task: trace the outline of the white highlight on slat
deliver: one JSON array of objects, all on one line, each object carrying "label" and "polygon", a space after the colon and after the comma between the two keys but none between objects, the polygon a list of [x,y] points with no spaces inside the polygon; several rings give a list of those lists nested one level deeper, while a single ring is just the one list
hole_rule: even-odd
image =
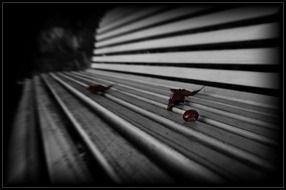
[{"label": "white highlight on slat", "polygon": [[264,24],[252,26],[243,27],[227,29],[209,32],[198,33],[194,34],[175,37],[162,38],[155,40],[148,40],[141,42],[120,45],[112,47],[108,47],[100,49],[95,49],[93,54],[98,54],[120,52],[138,50],[151,49],[169,47],[177,47],[191,45],[197,45],[217,43],[235,42],[253,40],[270,39],[278,37],[278,23]]},{"label": "white highlight on slat", "polygon": [[[161,160],[161,162],[166,164],[166,167],[170,167],[175,171],[183,173],[187,177],[193,180],[196,180],[200,182],[204,182],[221,183],[225,181],[222,178],[215,174],[211,171],[195,162],[189,159],[180,153],[153,137],[147,133],[141,130],[132,124],[118,116],[116,114],[105,108],[80,92],[67,83],[62,80],[53,74],[52,77],[56,80],[66,88],[72,93],[80,99],[86,103],[99,114],[113,124],[113,127],[119,130],[127,136],[134,141],[144,149],[152,154],[156,158]],[[85,84],[84,87],[88,87]]]},{"label": "white highlight on slat", "polygon": [[186,68],[171,67],[149,66],[144,66],[140,65],[136,66],[132,65],[108,64],[92,64],[91,66],[92,68],[101,69],[121,71],[127,72],[126,71],[130,72],[155,75],[188,79],[192,79],[196,80],[207,81],[229,84],[246,86],[267,88],[274,89],[279,89],[279,75],[275,73],[260,72],[240,71],[223,70],[213,69],[208,69]]},{"label": "white highlight on slat", "polygon": [[[246,130],[231,126],[231,125],[226,124],[216,121],[215,120],[200,116],[199,121],[203,122],[234,133],[253,140],[264,143],[273,145],[277,145],[277,142],[273,140]],[[118,89],[114,87],[112,87],[112,89],[121,93],[152,104],[162,108],[166,109],[167,105],[150,99],[146,98],[127,92]],[[152,92],[146,91],[141,89],[137,89],[126,85],[120,84],[117,83],[116,85],[120,86],[134,90],[147,94],[149,94],[168,100],[169,98],[170,97],[166,96]],[[93,80],[92,79],[115,84],[112,82],[107,80],[101,79],[96,78],[80,74],[76,73],[78,74],[72,74],[77,77],[80,75],[83,77],[79,77],[86,81],[93,82]],[[171,112],[177,113],[183,115],[187,109],[186,107],[183,109],[173,107]],[[248,118],[240,116],[240,119],[243,120],[248,119]],[[221,110],[215,109],[213,109],[215,113],[216,113]],[[230,112],[223,112],[224,115]],[[234,114],[230,115],[233,116],[237,116]],[[75,81],[69,77],[68,76],[69,79]],[[206,108],[203,109],[207,110]],[[261,121],[256,120],[259,122]],[[188,109],[190,109],[189,106]]]},{"label": "white highlight on slat", "polygon": [[[130,21],[135,20],[141,17],[148,16],[146,15],[151,14],[163,8],[163,6],[154,6],[156,7],[151,7],[146,9],[140,10],[135,14],[133,14],[129,16],[123,18],[106,26],[107,27],[103,27],[99,29],[98,28],[98,33],[101,33],[111,28],[120,26],[122,24],[126,23]],[[98,35],[97,34],[96,39],[99,40],[105,35]]]},{"label": "white highlight on slat", "polygon": [[102,154],[98,148],[93,142],[90,137],[85,131],[74,117],[65,104],[61,99],[57,93],[53,88],[46,78],[42,76],[42,77],[44,81],[55,98],[57,102],[63,110],[64,112],[71,122],[76,129],[79,134],[87,145],[92,154],[95,158],[100,164],[106,172],[111,178],[115,182],[119,184],[123,182],[121,180],[120,178],[116,173],[108,162]]},{"label": "white highlight on slat", "polygon": [[149,37],[157,35],[166,34],[173,32],[175,32],[209,26],[231,22],[245,20],[245,19],[256,18],[273,14],[277,12],[277,7],[264,6],[262,7],[249,7],[233,9],[228,10],[206,15],[201,16],[171,23],[160,26],[154,27],[136,32],[124,35],[97,43],[95,47],[101,47],[103,46],[126,41]]},{"label": "white highlight on slat", "polygon": [[110,31],[107,32],[99,35],[98,33],[97,38],[99,40],[103,38],[106,38],[112,36],[132,30],[148,26],[154,24],[172,19],[173,19],[189,14],[198,12],[207,8],[208,7],[192,7],[186,6],[188,7],[183,7],[173,10],[168,11],[154,16],[148,17],[146,19],[135,22],[125,26],[121,27],[118,29]]},{"label": "white highlight on slat", "polygon": [[[164,117],[158,115],[139,107],[129,103],[125,101],[106,93],[104,96],[112,100],[117,103],[122,105],[130,109],[151,119],[173,130],[190,137],[198,139],[201,142],[224,152],[239,159],[253,164],[262,168],[264,168],[268,170],[273,170],[273,166],[266,161],[254,155],[233,146],[223,143],[222,142],[212,138],[212,137],[205,135],[190,128],[187,128],[184,126],[168,119]],[[66,76],[61,74],[62,77],[68,78],[73,81],[85,87],[89,86],[88,85]],[[117,115],[113,115],[110,119],[114,119],[112,117],[118,117]],[[78,93],[83,96],[78,90],[77,93]],[[98,104],[96,103],[90,99],[93,103]],[[133,128],[137,129],[134,125]],[[69,86],[68,84],[64,85],[64,86],[68,85]],[[86,96],[83,97],[87,98]]]},{"label": "white highlight on slat", "polygon": [[223,64],[279,64],[278,48],[259,48],[257,49],[248,49],[226,50],[217,50],[181,52],[163,53],[141,54],[112,55],[108,56],[93,56],[92,59],[93,62],[127,62],[134,63],[138,62],[149,63],[178,63],[176,64],[185,63],[192,63]]}]

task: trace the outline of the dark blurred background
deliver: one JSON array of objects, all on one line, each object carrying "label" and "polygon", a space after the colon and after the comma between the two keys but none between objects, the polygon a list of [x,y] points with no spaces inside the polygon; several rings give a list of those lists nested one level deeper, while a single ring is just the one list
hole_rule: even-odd
[{"label": "dark blurred background", "polygon": [[3,23],[2,27],[3,35],[3,59],[2,63],[3,75],[3,115],[4,139],[5,143],[8,137],[22,92],[22,83],[23,79],[32,77],[34,74],[43,72],[69,70],[76,70],[83,69],[89,66],[89,61],[92,51],[94,42],[94,33],[100,19],[108,9],[112,9],[115,5],[111,3],[18,3],[3,3]]}]

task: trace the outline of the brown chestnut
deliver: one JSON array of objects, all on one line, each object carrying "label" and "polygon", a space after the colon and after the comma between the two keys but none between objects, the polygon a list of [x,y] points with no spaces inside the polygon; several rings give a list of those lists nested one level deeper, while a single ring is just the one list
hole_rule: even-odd
[{"label": "brown chestnut", "polygon": [[187,110],[183,115],[183,119],[188,122],[192,121],[196,121],[198,119],[199,115],[199,113],[195,110]]}]

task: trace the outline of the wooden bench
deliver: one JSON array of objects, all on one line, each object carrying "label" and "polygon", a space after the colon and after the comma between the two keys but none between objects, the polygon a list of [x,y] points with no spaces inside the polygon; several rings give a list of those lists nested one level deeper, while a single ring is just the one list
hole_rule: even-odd
[{"label": "wooden bench", "polygon": [[[257,186],[276,185],[280,179],[281,155],[280,151],[282,126],[280,103],[281,84],[280,69],[281,69],[279,33],[281,11],[279,6],[249,6],[225,7],[197,6],[191,5],[173,8],[166,6],[134,7],[122,6],[109,11],[102,19],[96,32],[96,39],[91,68],[85,71],[42,74],[33,78],[39,122],[38,127],[41,131],[48,171],[52,184],[68,183],[70,179],[77,184],[139,186],[240,186],[253,185]],[[180,89],[195,90],[204,87],[196,96],[187,97],[185,102],[174,107],[171,111],[166,110],[171,93],[170,89]],[[182,117],[185,110],[196,109],[200,118],[194,122],[185,122]],[[88,87],[94,84],[113,85],[106,93],[96,94],[89,91]],[[27,82],[26,86],[30,87],[32,82]],[[92,165],[99,170],[94,171]],[[56,166],[61,163],[61,168]]]},{"label": "wooden bench", "polygon": [[[103,17],[95,36],[96,40],[92,65],[93,70],[89,70],[83,74],[99,83],[116,85],[113,87],[131,96],[125,100],[137,105],[141,108],[170,119],[168,113],[164,114],[148,106],[154,104],[162,109],[166,108],[172,88],[195,90],[205,86],[201,92],[193,97],[189,97],[184,105],[180,105],[172,111],[180,114],[189,109],[195,109],[199,111],[200,115],[199,121],[194,124],[183,124],[188,129],[198,131],[225,144],[242,149],[249,153],[273,159],[275,154],[258,152],[259,146],[263,144],[273,148],[279,144],[281,128],[281,114],[279,108],[281,101],[279,97],[281,93],[281,76],[279,75],[281,67],[281,61],[279,40],[280,36],[279,28],[281,15],[281,6],[246,6],[218,7],[189,5],[175,8],[156,6],[150,7],[122,16],[112,17],[112,10]],[[244,169],[229,169],[243,178]],[[146,103],[137,103],[133,98],[141,101]],[[221,166],[230,167],[221,161]],[[250,181],[255,178],[247,177]],[[155,9],[160,11],[153,13]],[[216,150],[220,150],[219,144]]]}]

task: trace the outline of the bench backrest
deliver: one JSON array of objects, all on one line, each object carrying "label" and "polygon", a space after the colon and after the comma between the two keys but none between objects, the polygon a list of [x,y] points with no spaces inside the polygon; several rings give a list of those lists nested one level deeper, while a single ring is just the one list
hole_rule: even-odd
[{"label": "bench backrest", "polygon": [[95,35],[96,39],[94,53],[92,60],[92,68],[109,71],[130,74],[130,76],[141,76],[166,80],[168,84],[172,84],[179,87],[193,88],[197,85],[207,86],[204,93],[221,95],[234,98],[274,105],[281,87],[279,71],[282,67],[280,63],[280,21],[281,11],[279,6],[218,6],[198,6],[190,3],[180,7],[163,6],[151,6],[147,7],[133,6],[119,7],[107,12],[101,21]]}]

